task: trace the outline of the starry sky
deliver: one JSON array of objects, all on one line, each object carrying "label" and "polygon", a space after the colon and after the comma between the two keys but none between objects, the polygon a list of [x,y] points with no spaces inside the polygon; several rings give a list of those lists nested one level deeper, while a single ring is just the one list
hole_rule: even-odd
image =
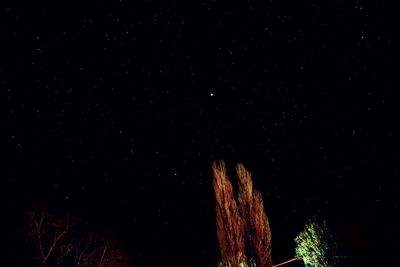
[{"label": "starry sky", "polygon": [[225,159],[233,181],[235,164],[242,161],[252,173],[255,185],[263,195],[273,234],[273,259],[278,262],[294,255],[293,239],[310,216],[325,218],[342,243],[344,252],[352,256],[354,266],[396,266],[395,257],[400,253],[399,213],[400,142],[397,127],[400,117],[399,102],[394,89],[394,15],[387,1],[318,1],[222,1],[212,0],[159,3],[149,0],[131,2],[118,0],[114,5],[86,8],[69,4],[54,4],[44,7],[0,8],[0,98],[1,122],[0,127],[2,209],[7,227],[3,228],[10,260],[22,258],[23,212],[35,203],[46,203],[58,210],[72,211],[98,229],[112,234],[123,243],[138,266],[213,266],[218,259],[211,171],[212,160]]}]

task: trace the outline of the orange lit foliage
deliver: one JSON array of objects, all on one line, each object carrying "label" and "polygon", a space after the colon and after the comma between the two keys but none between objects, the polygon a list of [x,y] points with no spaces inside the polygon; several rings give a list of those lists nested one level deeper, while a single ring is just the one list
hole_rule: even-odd
[{"label": "orange lit foliage", "polygon": [[252,184],[251,175],[242,164],[238,164],[236,169],[239,179],[239,192],[238,197],[240,210],[243,218],[246,218],[245,223],[246,242],[248,247],[248,253],[250,253],[249,257],[253,258],[257,267],[268,267],[272,266],[271,249],[271,233],[268,218],[264,211],[262,196],[260,192],[254,189]]},{"label": "orange lit foliage", "polygon": [[213,185],[217,204],[216,207],[216,220],[217,234],[221,255],[221,261],[224,266],[239,267],[241,263],[247,261],[245,254],[244,226],[244,222],[241,217],[235,199],[232,185],[226,175],[226,170],[225,163],[222,161],[218,163],[214,162],[212,167],[214,176]]},{"label": "orange lit foliage", "polygon": [[271,234],[268,219],[264,211],[263,201],[260,193],[253,189],[251,175],[242,164],[238,164],[236,170],[239,180],[239,184],[238,203],[236,200],[232,185],[227,177],[225,163],[221,161],[217,163],[215,161],[212,166],[213,174],[214,178],[213,185],[217,203],[216,208],[217,233],[221,255],[221,265],[232,267],[254,266],[254,264],[258,267],[272,267],[271,250]]}]

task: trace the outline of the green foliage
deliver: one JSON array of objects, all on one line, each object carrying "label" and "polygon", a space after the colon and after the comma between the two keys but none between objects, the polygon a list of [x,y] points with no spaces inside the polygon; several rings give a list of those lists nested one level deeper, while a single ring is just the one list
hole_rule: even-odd
[{"label": "green foliage", "polygon": [[335,257],[334,258],[335,245],[326,225],[325,221],[320,224],[314,219],[311,219],[305,226],[304,230],[295,238],[296,248],[296,257],[302,258],[306,266],[313,267],[332,267],[337,266],[334,261]]}]

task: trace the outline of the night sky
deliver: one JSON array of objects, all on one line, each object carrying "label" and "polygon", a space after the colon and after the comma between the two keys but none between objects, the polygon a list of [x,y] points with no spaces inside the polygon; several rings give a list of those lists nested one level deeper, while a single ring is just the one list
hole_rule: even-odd
[{"label": "night sky", "polygon": [[63,4],[35,7],[0,9],[0,99],[1,121],[0,128],[2,221],[7,225],[2,228],[2,237],[11,266],[22,266],[26,244],[24,240],[24,212],[34,204],[45,203],[58,211],[72,212],[98,230],[118,239],[130,253],[135,266],[215,266],[219,256],[215,227],[215,201],[212,189],[211,163],[217,159],[226,159],[233,182],[235,163],[242,162],[252,173],[255,186],[262,194],[271,225],[274,261],[279,262],[295,255],[293,239],[302,228],[307,219],[313,216],[326,219],[331,230],[341,242],[344,254],[352,256],[352,266],[400,266],[395,260],[400,252],[399,188],[396,183],[400,176],[400,132],[396,130],[400,120],[400,110],[394,87],[394,11],[385,1],[251,1],[163,1],[146,1],[121,1],[112,6],[83,7]]}]

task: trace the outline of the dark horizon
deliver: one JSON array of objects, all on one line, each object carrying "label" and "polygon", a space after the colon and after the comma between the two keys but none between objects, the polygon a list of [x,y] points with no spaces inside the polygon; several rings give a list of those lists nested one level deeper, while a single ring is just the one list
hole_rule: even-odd
[{"label": "dark horizon", "polygon": [[71,5],[54,5],[30,8],[2,8],[0,12],[1,50],[0,74],[2,118],[0,141],[3,158],[1,185],[6,226],[4,230],[11,267],[29,261],[29,246],[24,235],[25,213],[35,204],[46,204],[57,213],[70,212],[95,230],[119,241],[129,253],[135,266],[215,266],[219,258],[215,224],[215,202],[212,186],[211,164],[215,160],[226,160],[231,178],[235,181],[234,166],[241,161],[250,171],[256,188],[262,193],[272,232],[272,254],[274,262],[279,263],[294,256],[294,238],[312,216],[326,220],[332,232],[340,241],[344,254],[352,257],[351,266],[400,266],[396,259],[399,252],[399,159],[399,103],[394,84],[394,16],[387,1],[366,1],[334,2],[310,1],[302,3],[249,1],[239,4],[210,1],[195,3],[160,3],[145,1],[129,4],[123,1],[112,7],[77,8]]}]

